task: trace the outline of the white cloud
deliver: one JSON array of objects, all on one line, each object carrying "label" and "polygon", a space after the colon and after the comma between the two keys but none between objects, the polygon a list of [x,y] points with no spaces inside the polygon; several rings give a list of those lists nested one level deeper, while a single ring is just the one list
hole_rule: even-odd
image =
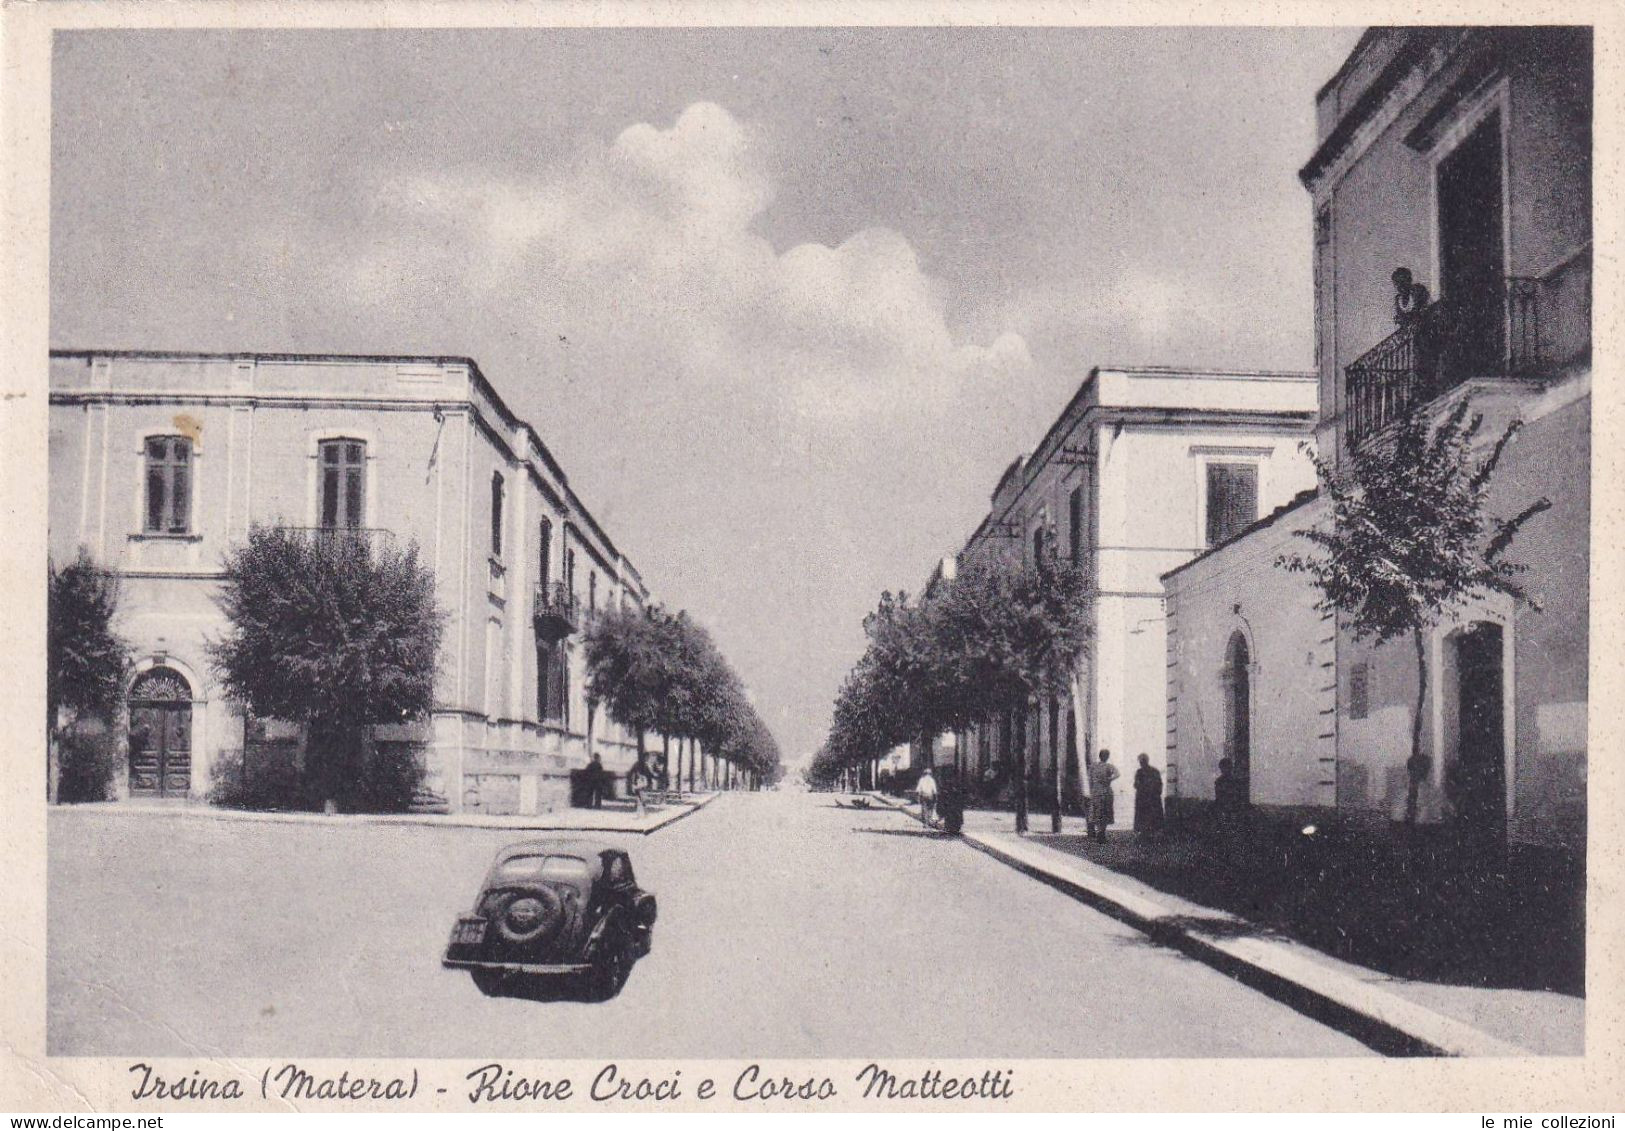
[{"label": "white cloud", "polygon": [[462,174],[380,181],[369,186],[371,209],[394,236],[343,256],[342,281],[351,294],[431,312],[447,301],[499,305],[510,316],[537,320],[531,331],[558,330],[597,354],[599,361],[726,388],[749,385],[797,424],[950,412],[987,382],[1008,382],[1032,365],[1023,339],[1009,332],[984,345],[955,340],[933,279],[924,272],[908,239],[887,228],[865,228],[833,248],[808,242],[778,253],[751,226],[773,200],[774,183],[748,128],[717,104],[697,102],[666,129],[639,123],[546,177],[528,183]]}]

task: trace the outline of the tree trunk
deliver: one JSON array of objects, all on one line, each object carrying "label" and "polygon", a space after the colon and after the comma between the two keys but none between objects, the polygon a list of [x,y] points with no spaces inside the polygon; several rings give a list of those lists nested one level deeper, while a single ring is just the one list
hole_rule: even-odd
[{"label": "tree trunk", "polygon": [[636,749],[637,753],[637,765],[638,771],[641,775],[645,768],[646,751],[645,746],[645,733],[642,728],[637,728],[637,735]]},{"label": "tree trunk", "polygon": [[[667,767],[669,772],[673,766],[669,737],[662,733],[662,748],[663,764]],[[682,787],[681,749],[679,747],[675,769],[675,776],[676,788],[680,791]]]},{"label": "tree trunk", "polygon": [[587,758],[590,765],[594,752],[594,746],[596,703],[590,700],[587,703],[587,716],[585,737]]},{"label": "tree trunk", "polygon": [[1416,656],[1418,681],[1416,707],[1412,720],[1411,753],[1407,765],[1407,790],[1404,819],[1407,826],[1413,828],[1417,820],[1418,799],[1421,776],[1418,772],[1421,755],[1422,716],[1427,703],[1428,677],[1423,631],[1419,628],[1412,633]]},{"label": "tree trunk", "polygon": [[696,788],[696,769],[695,765],[696,759],[694,746],[691,742],[688,747],[688,779],[690,792],[694,792]]},{"label": "tree trunk", "polygon": [[[357,799],[359,792],[359,770],[356,747],[360,740],[362,728],[346,720],[311,718],[306,725],[306,780],[314,786],[315,797],[324,811],[335,812]],[[312,754],[316,765],[311,765]]]},{"label": "tree trunk", "polygon": [[54,708],[49,708],[47,731],[48,740],[47,763],[47,786],[48,804],[58,804],[60,787],[60,763],[58,713]]},{"label": "tree trunk", "polygon": [[[1051,733],[1051,746],[1054,765],[1054,790],[1051,826],[1052,833],[1059,834],[1062,830],[1062,814],[1064,802],[1064,791],[1066,752],[1060,739],[1060,733]],[[1061,717],[1058,711],[1052,709],[1049,716],[1055,725],[1052,730],[1061,730]]]}]

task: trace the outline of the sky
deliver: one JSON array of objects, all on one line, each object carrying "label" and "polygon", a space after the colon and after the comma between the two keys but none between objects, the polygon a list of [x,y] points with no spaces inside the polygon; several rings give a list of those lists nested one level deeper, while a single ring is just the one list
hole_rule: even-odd
[{"label": "sky", "polygon": [[560,459],[576,491],[667,606],[686,608],[713,631],[793,765],[822,741],[837,685],[863,649],[862,619],[884,589],[913,591],[976,527],[1003,467],[1035,444],[1093,365],[1161,364],[1308,369],[1312,359],[1309,199],[1295,177],[1314,146],[1313,95],[1355,44],[1360,29],[913,29],[79,31],[57,34],[53,62],[50,342],[57,348],[468,354]]}]

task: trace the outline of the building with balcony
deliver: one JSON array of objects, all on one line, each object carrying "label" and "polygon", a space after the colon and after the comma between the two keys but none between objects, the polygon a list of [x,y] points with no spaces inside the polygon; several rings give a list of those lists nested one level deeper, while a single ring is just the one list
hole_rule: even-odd
[{"label": "building with balcony", "polygon": [[1313,373],[1104,367],[1093,369],[1033,452],[1010,463],[994,490],[989,511],[956,558],[937,570],[987,558],[1035,560],[1050,538],[1059,557],[1077,564],[1088,573],[1091,639],[1070,700],[1047,703],[945,742],[935,761],[953,760],[966,773],[989,784],[1005,781],[1016,751],[1024,750],[1035,805],[1053,804],[1058,765],[1064,800],[1078,799],[1077,752],[1108,748],[1125,768],[1142,752],[1161,765],[1165,730],[1163,592],[1158,578],[1314,484],[1313,466],[1301,448],[1315,422],[1316,387]]},{"label": "building with balcony", "polygon": [[119,630],[134,644],[138,661],[117,731],[128,769],[116,779],[121,798],[205,796],[219,755],[277,735],[278,724],[248,719],[217,687],[204,647],[226,627],[215,601],[223,556],[256,523],[298,528],[313,536],[416,542],[446,618],[433,713],[419,725],[376,728],[375,741],[408,743],[426,765],[427,803],[456,811],[533,814],[568,804],[568,771],[586,765],[591,747],[612,771],[630,766],[634,745],[586,703],[580,629],[595,607],[646,603],[648,592],[637,571],[587,510],[535,429],[514,415],[473,361],[465,358],[166,353],[60,350],[50,355],[49,546],[56,561],[71,560],[81,547],[123,579]]},{"label": "building with balcony", "polygon": [[[1456,822],[1527,844],[1578,847],[1584,837],[1589,595],[1592,43],[1589,28],[1425,28],[1371,29],[1317,97],[1318,147],[1299,175],[1311,194],[1320,406],[1315,443],[1333,462],[1381,439],[1387,427],[1411,409],[1441,417],[1465,398],[1484,421],[1479,440],[1488,446],[1515,420],[1523,422],[1491,486],[1488,513],[1508,517],[1542,496],[1553,505],[1525,528],[1511,552],[1532,602],[1488,597],[1452,611],[1425,642],[1429,687],[1420,728],[1430,770],[1420,789],[1420,820]],[[1210,801],[1220,758],[1228,757],[1256,805],[1329,811],[1373,823],[1403,818],[1418,673],[1414,650],[1404,641],[1379,647],[1357,641],[1335,615],[1321,611],[1305,577],[1275,568],[1280,553],[1309,549],[1295,532],[1328,521],[1324,503],[1312,493],[1167,575],[1169,783],[1183,801]]]}]

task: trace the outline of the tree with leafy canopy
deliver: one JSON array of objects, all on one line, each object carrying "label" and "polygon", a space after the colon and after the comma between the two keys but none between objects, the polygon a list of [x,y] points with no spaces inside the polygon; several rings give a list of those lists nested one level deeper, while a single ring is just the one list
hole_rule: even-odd
[{"label": "tree with leafy canopy", "polygon": [[[656,605],[644,610],[601,614],[588,629],[586,647],[590,695],[605,705],[615,719],[637,731],[640,765],[645,755],[645,730],[658,730],[665,739],[677,738],[679,758],[685,745],[689,751],[689,772],[692,783],[696,743],[754,781],[773,771],[779,757],[776,744],[745,694],[740,680],[718,650],[709,634],[683,611],[673,614]],[[669,785],[673,770],[668,746],[665,780]]]},{"label": "tree with leafy canopy", "polygon": [[661,728],[663,699],[669,679],[669,664],[662,650],[661,610],[653,606],[647,609],[609,609],[595,615],[587,629],[584,644],[588,696],[603,704],[612,718],[635,733],[638,763],[645,761],[647,731]]},{"label": "tree with leafy canopy", "polygon": [[1426,765],[1420,746],[1429,679],[1425,640],[1430,630],[1473,598],[1495,592],[1533,603],[1516,580],[1525,567],[1505,556],[1523,525],[1551,506],[1549,498],[1536,498],[1507,519],[1489,514],[1490,481],[1521,424],[1513,420],[1481,458],[1476,443],[1484,421],[1465,397],[1435,422],[1427,406],[1418,406],[1370,442],[1354,448],[1337,464],[1312,453],[1321,492],[1330,505],[1331,523],[1297,532],[1319,552],[1281,554],[1276,565],[1309,575],[1320,593],[1319,608],[1335,611],[1357,639],[1384,643],[1407,635],[1414,644],[1418,690],[1412,720],[1405,821],[1415,824],[1418,790]]},{"label": "tree with leafy canopy", "polygon": [[302,723],[306,729],[305,785],[313,797],[334,806],[404,808],[415,782],[397,781],[389,797],[372,797],[363,752],[368,727],[420,719],[431,707],[444,618],[435,601],[433,573],[419,563],[416,543],[399,550],[383,539],[357,531],[300,531],[278,526],[254,525],[245,542],[227,553],[219,603],[229,625],[226,635],[210,645],[211,657],[227,693],[257,715]]},{"label": "tree with leafy canopy", "polygon": [[[837,696],[830,737],[814,766],[820,777],[833,765],[851,766],[880,757],[898,744],[990,722],[1006,713],[1027,711],[1035,704],[1070,691],[1078,659],[1088,641],[1086,575],[1071,563],[1057,559],[1050,539],[1041,558],[1031,563],[996,559],[971,562],[916,604],[888,592],[864,623],[869,645]],[[1018,831],[1027,831],[1025,750],[1016,751],[1016,818]]]},{"label": "tree with leafy canopy", "polygon": [[96,564],[83,547],[73,562],[61,567],[48,561],[47,689],[46,702],[48,746],[47,783],[49,801],[56,802],[63,770],[59,761],[62,734],[82,717],[96,717],[110,722],[120,705],[131,662],[130,646],[114,629],[120,594],[119,577]]},{"label": "tree with leafy canopy", "polygon": [[[955,689],[953,715],[941,718],[944,726],[986,723],[1008,713],[1025,712],[1046,701],[1071,693],[1078,661],[1089,641],[1087,574],[1071,562],[1059,559],[1049,538],[1039,559],[1031,562],[986,561],[969,564],[943,591],[941,607],[935,617],[941,649],[954,669],[950,683]],[[1026,748],[1015,751],[1016,827],[1018,832],[1028,831]]]}]

